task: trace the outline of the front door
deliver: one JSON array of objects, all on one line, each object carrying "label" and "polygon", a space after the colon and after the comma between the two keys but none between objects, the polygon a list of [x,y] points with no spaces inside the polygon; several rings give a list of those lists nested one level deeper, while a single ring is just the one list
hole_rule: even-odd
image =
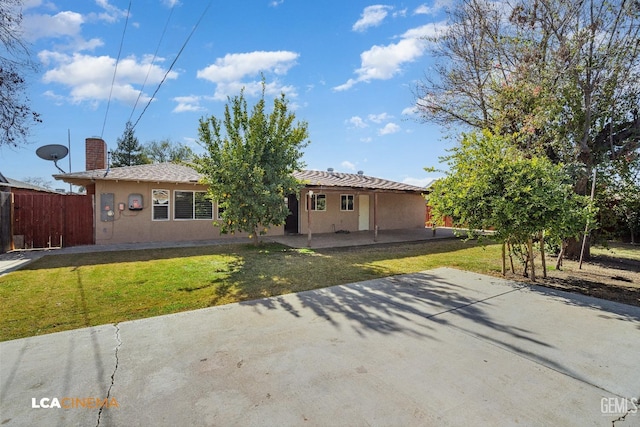
[{"label": "front door", "polygon": [[286,203],[289,210],[289,214],[286,219],[284,229],[285,233],[290,234],[296,234],[300,231],[298,230],[299,222],[298,224],[299,210],[299,202],[295,194],[291,194],[286,197]]},{"label": "front door", "polygon": [[358,200],[359,209],[358,218],[358,231],[369,231],[369,195],[364,195],[360,194]]}]

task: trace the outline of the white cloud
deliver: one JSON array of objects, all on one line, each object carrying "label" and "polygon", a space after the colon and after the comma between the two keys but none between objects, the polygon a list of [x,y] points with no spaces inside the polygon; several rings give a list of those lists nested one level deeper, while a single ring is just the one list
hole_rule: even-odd
[{"label": "white cloud", "polygon": [[413,11],[414,15],[422,14],[425,15],[429,15],[433,13],[433,8],[424,4],[423,4],[419,6]]},{"label": "white cloud", "polygon": [[401,114],[403,115],[414,116],[418,114],[419,110],[417,106],[415,105],[413,106],[404,108]]},{"label": "white cloud", "polygon": [[400,10],[393,13],[392,16],[395,18],[402,17],[406,17],[407,13],[407,8]]},{"label": "white cloud", "polygon": [[274,0],[269,3],[270,8],[271,7],[277,7],[285,2],[283,1],[285,0]]},{"label": "white cloud", "polygon": [[342,91],[350,89],[353,86],[357,83],[358,83],[358,81],[354,79],[349,79],[348,81],[341,85],[337,86],[332,89],[335,91]]},{"label": "white cloud", "polygon": [[64,11],[54,15],[32,14],[25,14],[23,20],[24,36],[26,40],[32,42],[41,38],[69,36],[74,37],[80,34],[82,24],[85,22],[84,17],[79,13],[68,11]]},{"label": "white cloud", "polygon": [[434,15],[446,8],[452,4],[452,0],[435,0],[432,7],[425,4],[420,5],[416,8],[413,13],[415,15]]},{"label": "white cloud", "polygon": [[369,82],[375,79],[386,80],[391,78],[400,73],[404,64],[415,61],[425,53],[427,46],[426,36],[433,35],[438,29],[440,25],[434,24],[428,24],[423,26],[411,29],[406,32],[400,37],[400,41],[384,46],[375,45],[368,50],[361,53],[361,66],[355,71],[357,78],[350,78],[346,83],[332,88],[336,91],[343,91],[349,89],[359,82]]},{"label": "white cloud", "polygon": [[[197,71],[197,77],[217,84],[214,96],[215,100],[226,100],[228,96],[238,94],[243,87],[247,95],[258,95],[262,89],[262,80],[255,80],[261,73],[272,73],[278,75],[284,75],[295,65],[299,54],[288,51],[256,51],[247,53],[228,54],[221,58],[216,59],[215,63]],[[266,94],[277,94],[283,92],[292,97],[298,96],[295,87],[283,85],[276,80],[267,84],[265,90]],[[253,80],[242,81],[247,77],[255,78]]]},{"label": "white cloud", "polygon": [[[69,88],[69,100],[74,103],[89,102],[93,103],[108,99],[111,91],[111,99],[134,105],[140,91],[133,85],[142,85],[146,79],[146,83],[152,85],[160,82],[165,75],[166,71],[156,64],[150,65],[151,57],[147,56],[140,60],[133,56],[128,57],[120,60],[112,91],[111,87],[116,60],[108,56],[91,56],[78,53],[71,55],[49,51],[41,51],[38,56],[44,65],[55,65],[43,75],[43,82],[60,84]],[[167,79],[174,79],[178,78],[178,73],[172,71],[167,75]],[[150,97],[144,94],[139,101],[148,102]],[[163,60],[156,58],[156,63]]]},{"label": "white cloud", "polygon": [[375,123],[381,123],[392,118],[392,116],[391,116],[385,112],[378,114],[369,114],[368,117],[369,120]]},{"label": "white cloud", "polygon": [[199,104],[203,97],[198,96],[194,95],[177,97],[173,98],[178,104],[173,111],[174,113],[187,112],[193,112],[202,111],[205,109]]},{"label": "white cloud", "polygon": [[119,9],[115,6],[111,5],[108,0],[95,0],[96,4],[102,8],[105,11],[97,14],[93,13],[88,15],[91,19],[95,19],[112,23],[116,22],[120,18],[127,17],[127,10]]},{"label": "white cloud", "polygon": [[352,116],[347,122],[357,128],[364,128],[368,127],[368,125],[361,117],[357,116]]},{"label": "white cloud", "polygon": [[99,47],[103,46],[104,42],[100,39],[96,38],[92,38],[94,39],[86,40],[80,39],[76,40],[73,47],[75,51],[92,51]]},{"label": "white cloud", "polygon": [[372,142],[372,138],[370,137],[364,137],[360,139],[361,142],[368,143]]},{"label": "white cloud", "polygon": [[[105,21],[109,23],[114,23],[127,16],[127,10],[118,8],[110,4],[108,0],[95,0],[96,4],[104,11],[89,13],[85,15],[72,11],[60,11],[52,14],[24,13],[22,27],[26,41],[33,42],[45,38],[67,38],[72,40],[73,44],[67,47],[75,51],[94,48],[103,43],[98,39],[93,39],[87,42],[81,36],[82,26],[97,21]],[[55,5],[50,2],[44,3],[38,0],[34,0],[25,3],[25,10],[38,7],[42,9],[55,10]]]},{"label": "white cloud", "polygon": [[353,25],[352,30],[360,32],[365,31],[367,28],[377,26],[381,24],[388,14],[392,7],[387,5],[373,5],[365,7],[361,15],[361,18]]},{"label": "white cloud", "polygon": [[262,71],[268,71],[279,75],[286,74],[289,69],[296,64],[296,59],[300,56],[297,53],[288,51],[255,51],[255,52],[232,54],[225,55],[225,57],[216,59],[215,63],[197,72],[197,77],[205,79],[215,83],[236,81],[248,76],[253,76],[257,75]]},{"label": "white cloud", "polygon": [[378,134],[382,136],[382,135],[386,135],[396,133],[400,131],[400,126],[394,123],[387,123],[383,128],[379,129]]},{"label": "white cloud", "polygon": [[25,0],[23,3],[23,11],[40,6],[42,4],[42,0]]},{"label": "white cloud", "polygon": [[62,106],[65,102],[65,100],[64,96],[56,94],[56,93],[50,90],[47,90],[42,94],[46,97],[51,100],[54,104],[58,106]]},{"label": "white cloud", "polygon": [[[256,81],[243,82],[239,81],[233,82],[224,82],[218,83],[212,99],[219,101],[226,101],[228,96],[233,96],[238,95],[244,88],[244,95],[251,97],[259,96],[262,90],[262,81]],[[292,85],[283,85],[277,80],[265,84],[265,95],[277,96],[281,93],[284,93],[290,99],[298,96],[297,90]]]},{"label": "white cloud", "polygon": [[350,170],[355,171],[356,169],[356,165],[353,163],[345,160],[341,163],[341,167],[347,170]]}]

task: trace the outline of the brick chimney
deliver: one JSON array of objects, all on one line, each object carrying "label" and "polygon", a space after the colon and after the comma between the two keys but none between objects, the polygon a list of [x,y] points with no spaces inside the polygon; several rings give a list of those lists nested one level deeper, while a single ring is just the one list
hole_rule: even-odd
[{"label": "brick chimney", "polygon": [[86,142],[85,146],[86,150],[86,170],[106,169],[107,165],[107,147],[105,141],[100,138],[94,137],[92,138],[86,138]]}]

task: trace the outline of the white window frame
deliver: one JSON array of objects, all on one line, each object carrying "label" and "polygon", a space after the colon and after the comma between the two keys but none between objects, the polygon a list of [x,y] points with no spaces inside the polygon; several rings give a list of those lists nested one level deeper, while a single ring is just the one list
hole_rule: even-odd
[{"label": "white window frame", "polygon": [[[196,218],[196,193],[204,193],[206,197],[206,191],[198,190],[174,190],[174,198],[173,219],[177,221],[192,221],[211,220],[213,219],[214,205],[212,201],[208,200],[211,205],[211,216],[206,218]],[[191,214],[191,218],[177,218],[175,208],[176,210],[177,202],[176,204],[177,193],[192,193]]]},{"label": "white window frame", "polygon": [[[327,199],[326,194],[322,193],[314,193],[311,195],[309,195],[308,192],[306,197],[311,197],[311,202],[310,200],[311,207],[311,211],[316,212],[325,212],[327,209]],[[324,209],[317,209],[318,203],[318,198],[321,197],[324,201]],[[309,209],[309,202],[305,203],[305,210],[308,211]]]},{"label": "white window frame", "polygon": [[[355,196],[352,194],[341,194],[340,199],[340,210],[344,212],[351,212],[355,211]],[[347,201],[347,209],[343,209],[343,201],[345,197]],[[350,199],[350,203],[349,205],[349,201]],[[350,205],[350,210],[349,208]]]},{"label": "white window frame", "polygon": [[224,209],[225,208],[221,208],[218,202],[216,202],[215,213],[216,211],[216,219],[217,221],[221,221],[223,219],[221,214]]},{"label": "white window frame", "polygon": [[[152,206],[151,213],[152,217],[152,221],[170,221],[171,203],[171,194],[170,190],[164,189],[152,189],[151,194]],[[156,218],[156,208],[160,207],[166,207],[167,213],[165,218]],[[159,197],[155,194],[160,194],[162,191],[166,196],[166,201],[158,204]],[[164,196],[162,199],[165,200]]]}]

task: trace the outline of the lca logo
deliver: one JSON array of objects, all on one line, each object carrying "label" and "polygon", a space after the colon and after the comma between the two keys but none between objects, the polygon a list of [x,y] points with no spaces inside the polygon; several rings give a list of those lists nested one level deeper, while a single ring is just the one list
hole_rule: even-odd
[{"label": "lca logo", "polygon": [[100,398],[88,398],[66,397],[59,399],[55,397],[51,398],[44,397],[39,399],[33,397],[32,400],[31,405],[33,409],[65,409],[86,408],[90,409],[111,408],[119,408],[119,404],[115,397],[102,399]]}]

